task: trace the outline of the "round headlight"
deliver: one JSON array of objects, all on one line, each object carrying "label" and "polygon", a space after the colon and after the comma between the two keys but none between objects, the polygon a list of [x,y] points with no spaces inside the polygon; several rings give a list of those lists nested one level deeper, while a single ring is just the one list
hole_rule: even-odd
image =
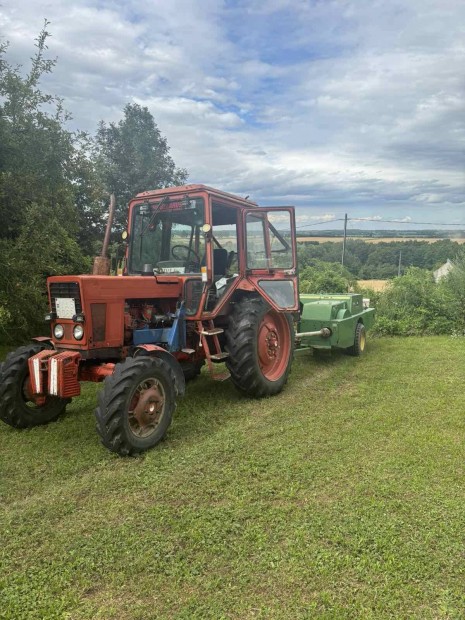
[{"label": "round headlight", "polygon": [[55,338],[58,339],[58,340],[63,338],[64,334],[64,328],[61,324],[57,324],[54,326],[53,333]]},{"label": "round headlight", "polygon": [[73,332],[74,338],[77,340],[81,340],[83,337],[84,333],[84,329],[82,325],[80,324],[74,326]]}]

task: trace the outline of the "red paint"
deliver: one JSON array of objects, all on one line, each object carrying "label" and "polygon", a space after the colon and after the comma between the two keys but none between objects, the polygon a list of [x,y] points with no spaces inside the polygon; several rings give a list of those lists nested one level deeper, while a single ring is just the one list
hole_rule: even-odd
[{"label": "red paint", "polygon": [[103,381],[106,377],[112,375],[114,371],[115,363],[104,363],[102,364],[81,366],[79,374],[79,380],[82,381],[99,382]]}]

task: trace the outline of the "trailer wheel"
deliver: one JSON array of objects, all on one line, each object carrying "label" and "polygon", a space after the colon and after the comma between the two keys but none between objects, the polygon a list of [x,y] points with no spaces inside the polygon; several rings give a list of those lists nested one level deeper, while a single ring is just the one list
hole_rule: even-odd
[{"label": "trailer wheel", "polygon": [[366,346],[366,332],[365,327],[362,322],[358,322],[355,329],[354,340],[354,344],[350,347],[345,350],[348,355],[356,356],[360,356],[364,353]]},{"label": "trailer wheel", "polygon": [[232,381],[239,390],[253,397],[271,396],[280,392],[286,383],[293,359],[294,343],[294,329],[292,319],[289,314],[277,312],[260,298],[246,298],[235,304],[231,315],[226,333],[226,346],[229,356],[226,362]]},{"label": "trailer wheel", "polygon": [[59,417],[64,411],[71,399],[65,399],[50,395],[38,397],[33,396],[30,385],[28,362],[29,358],[41,351],[53,347],[43,344],[33,343],[22,347],[8,354],[0,369],[0,419],[7,424],[16,428],[27,428],[45,424]]},{"label": "trailer wheel", "polygon": [[134,455],[150,449],[161,441],[170,425],[176,404],[175,397],[175,377],[169,365],[160,358],[143,356],[136,358],[128,358],[122,363],[116,365],[114,373],[105,379],[104,386],[99,395],[98,405],[95,411],[97,431],[104,446],[122,456]]}]

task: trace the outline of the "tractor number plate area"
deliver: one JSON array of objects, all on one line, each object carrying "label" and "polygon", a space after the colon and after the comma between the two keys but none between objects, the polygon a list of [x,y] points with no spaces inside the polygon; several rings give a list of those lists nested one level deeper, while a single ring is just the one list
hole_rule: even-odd
[{"label": "tractor number plate area", "polygon": [[76,316],[76,306],[74,298],[55,298],[55,304],[57,317],[61,319],[72,319],[75,314]]}]

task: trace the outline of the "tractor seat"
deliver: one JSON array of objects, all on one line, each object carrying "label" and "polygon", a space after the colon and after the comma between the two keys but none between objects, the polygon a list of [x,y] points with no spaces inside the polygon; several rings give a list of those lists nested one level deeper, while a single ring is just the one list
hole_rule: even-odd
[{"label": "tractor seat", "polygon": [[[215,248],[213,251],[213,267],[214,279],[218,279],[226,275],[228,267],[229,257],[228,251],[223,248]],[[206,256],[204,255],[201,262],[201,266],[205,266],[206,262]]]},{"label": "tractor seat", "polygon": [[223,248],[215,248],[213,251],[213,271],[215,276],[222,276],[226,275],[228,264],[228,260],[229,256],[227,250]]}]

